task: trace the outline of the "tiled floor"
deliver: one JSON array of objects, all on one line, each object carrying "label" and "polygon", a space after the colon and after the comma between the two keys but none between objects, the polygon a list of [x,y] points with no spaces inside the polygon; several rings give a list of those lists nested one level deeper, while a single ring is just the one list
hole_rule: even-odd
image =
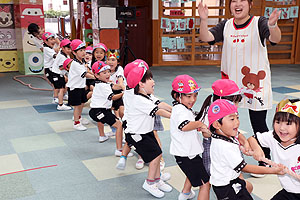
[{"label": "tiled floor", "polygon": [[[112,200],[119,199],[141,200],[146,199],[154,199],[140,187],[147,174],[147,166],[142,171],[134,168],[137,157],[128,158],[126,170],[122,171],[115,170],[115,166],[118,160],[114,155],[115,145],[115,138],[111,138],[105,143],[98,143],[98,131],[95,123],[90,123],[86,132],[75,131],[72,127],[72,111],[56,111],[56,105],[51,104],[51,92],[31,90],[11,79],[16,73],[2,73],[0,77],[0,116],[1,120],[0,139],[0,199],[38,200],[59,199],[63,200],[70,199],[85,199],[89,200],[100,199]],[[160,99],[170,104],[172,100],[170,96],[171,82],[176,75],[183,74],[188,74],[194,77],[202,88],[199,93],[194,110],[199,110],[205,98],[212,93],[211,84],[220,77],[219,68],[212,66],[185,67],[159,67],[151,68],[156,82],[155,93]],[[268,124],[270,128],[274,110],[275,104],[286,97],[295,98],[300,97],[300,65],[272,65],[272,77],[274,104],[273,109],[268,112]],[[184,176],[169,153],[170,137],[169,133],[170,124],[168,119],[163,119],[165,131],[159,133],[163,146],[163,156],[166,162],[165,172],[171,172],[172,178],[167,182],[175,188],[172,192],[166,195],[163,199],[176,199],[183,184]],[[250,178],[249,174],[244,174],[245,178],[254,185],[253,198],[257,200],[269,200],[281,187],[276,176],[269,175],[261,179]],[[239,109],[241,122],[240,130],[247,138],[252,134],[247,110]],[[42,88],[50,88],[42,79],[25,78],[26,82],[32,82]],[[83,116],[90,120],[88,113],[89,109],[87,104],[83,111]],[[246,161],[251,164],[257,164],[252,158],[246,157]],[[211,200],[216,199],[211,190]],[[110,127],[105,127],[106,132],[110,131]]]}]

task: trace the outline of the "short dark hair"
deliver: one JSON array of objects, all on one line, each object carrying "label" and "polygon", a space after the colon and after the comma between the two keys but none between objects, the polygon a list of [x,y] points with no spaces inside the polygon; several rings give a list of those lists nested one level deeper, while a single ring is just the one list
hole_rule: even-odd
[{"label": "short dark hair", "polygon": [[29,34],[33,34],[32,35],[35,33],[39,33],[39,31],[40,27],[36,24],[34,23],[32,23],[28,25],[28,30]]},{"label": "short dark hair", "polygon": [[[212,133],[214,133],[216,130],[211,123],[211,126],[209,128]],[[222,122],[223,118],[219,119],[217,120],[222,126]]]},{"label": "short dark hair", "polygon": [[300,118],[297,116],[293,114],[285,112],[276,112],[276,113],[273,119],[273,136],[278,142],[282,142],[281,141],[279,137],[276,133],[274,127],[274,123],[275,125],[276,121],[283,122],[291,123],[295,123],[298,130],[297,131],[297,138],[295,143],[300,144]]},{"label": "short dark hair", "polygon": [[[142,78],[140,82],[145,83],[147,79],[148,80],[150,79],[153,78],[153,75],[151,71],[149,70],[148,69]],[[137,94],[139,93],[139,88],[140,90],[139,85],[138,83],[134,89],[134,93]]]},{"label": "short dark hair", "polygon": [[71,48],[70,44],[66,44],[68,45],[62,46],[64,47]]}]

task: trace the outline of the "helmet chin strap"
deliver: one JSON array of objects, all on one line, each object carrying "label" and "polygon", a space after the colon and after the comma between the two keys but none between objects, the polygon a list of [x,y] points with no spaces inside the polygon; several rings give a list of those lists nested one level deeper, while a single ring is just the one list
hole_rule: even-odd
[{"label": "helmet chin strap", "polygon": [[181,93],[179,93],[179,103],[181,103]]},{"label": "helmet chin strap", "polygon": [[146,94],[147,95],[148,95],[147,91],[143,88],[141,88]]}]

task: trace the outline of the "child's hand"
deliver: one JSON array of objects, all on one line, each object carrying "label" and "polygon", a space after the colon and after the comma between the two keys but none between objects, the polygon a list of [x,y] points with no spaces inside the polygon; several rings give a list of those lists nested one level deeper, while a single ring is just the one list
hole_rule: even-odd
[{"label": "child's hand", "polygon": [[240,148],[243,154],[248,155],[246,156],[251,156],[253,152],[248,142],[247,142],[243,144]]},{"label": "child's hand", "polygon": [[260,151],[253,151],[252,154],[253,158],[258,161],[260,161],[264,158],[265,158],[264,152],[262,150]]},{"label": "child's hand", "polygon": [[287,167],[282,164],[277,164],[276,166],[272,166],[273,169],[274,167],[274,170],[275,174],[282,175],[286,174],[286,171]]}]

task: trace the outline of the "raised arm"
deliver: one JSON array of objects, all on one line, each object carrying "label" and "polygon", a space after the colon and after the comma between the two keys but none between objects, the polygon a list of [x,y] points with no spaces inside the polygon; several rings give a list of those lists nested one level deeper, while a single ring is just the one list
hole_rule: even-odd
[{"label": "raised arm", "polygon": [[279,43],[281,39],[281,30],[279,28],[277,24],[277,22],[281,13],[281,9],[279,12],[277,9],[277,7],[271,14],[268,22],[269,32],[270,32],[269,41],[273,42],[274,43]]},{"label": "raised arm", "polygon": [[208,8],[206,4],[204,5],[200,2],[198,6],[198,11],[200,18],[200,40],[206,42],[214,41],[215,39],[213,35],[208,29]]}]

